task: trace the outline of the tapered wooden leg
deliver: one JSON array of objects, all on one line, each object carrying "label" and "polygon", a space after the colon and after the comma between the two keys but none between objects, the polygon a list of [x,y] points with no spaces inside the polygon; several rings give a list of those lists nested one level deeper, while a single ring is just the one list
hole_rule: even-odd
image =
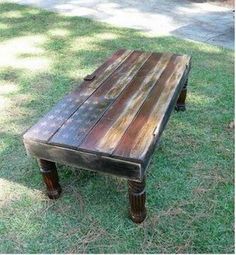
[{"label": "tapered wooden leg", "polygon": [[144,180],[141,182],[132,181],[128,181],[129,200],[130,204],[130,216],[132,220],[136,223],[140,223],[143,222],[146,217],[146,213],[145,202],[146,198],[145,185],[145,177]]},{"label": "tapered wooden leg", "polygon": [[55,163],[53,162],[41,159],[38,159],[38,163],[40,167],[40,170],[42,174],[44,182],[46,185],[48,197],[51,199],[56,199],[60,196],[61,190],[62,192],[61,187],[59,183],[59,179]]},{"label": "tapered wooden leg", "polygon": [[188,79],[187,79],[181,92],[180,93],[179,97],[177,101],[175,109],[178,111],[185,111],[186,109],[185,102],[187,94],[187,91]]}]

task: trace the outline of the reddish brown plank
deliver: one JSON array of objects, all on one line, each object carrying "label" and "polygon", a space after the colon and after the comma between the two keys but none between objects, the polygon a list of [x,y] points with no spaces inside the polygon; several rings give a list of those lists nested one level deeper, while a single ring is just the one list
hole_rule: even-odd
[{"label": "reddish brown plank", "polygon": [[142,106],[139,112],[134,119],[126,131],[112,155],[116,157],[128,158],[132,160],[136,160],[143,161],[151,145],[155,143],[156,138],[161,130],[162,132],[163,122],[166,116],[168,108],[175,92],[185,71],[190,60],[188,56],[174,56],[167,66],[165,71],[157,82],[155,86],[151,91],[147,99]]},{"label": "reddish brown plank", "polygon": [[24,134],[24,139],[31,139],[43,141],[47,141],[61,126],[79,107],[109,76],[114,72],[114,70],[120,66],[132,52],[128,50],[119,50],[114,54],[102,65],[94,71],[92,75],[96,77],[91,81],[85,81],[77,88],[73,92],[66,96],[53,107],[49,113],[48,113],[42,118],[32,127]]},{"label": "reddish brown plank", "polygon": [[90,130],[102,116],[109,107],[116,99],[124,89],[129,82],[131,82],[139,70],[151,55],[150,53],[146,53],[135,51],[123,62],[123,64],[116,69],[109,78],[109,79],[104,82],[81,106],[62,126],[53,136],[50,140],[50,144],[64,145],[64,146],[73,148],[77,147]]},{"label": "reddish brown plank", "polygon": [[100,152],[108,154],[111,154],[119,142],[124,133],[139,110],[141,106],[146,99],[147,96],[166,67],[171,58],[172,54],[161,54],[153,53],[152,55],[146,62],[139,71],[131,83],[127,85],[125,89],[119,97],[115,102],[103,116],[96,125],[86,137],[82,143],[79,147],[79,149],[89,151]]}]

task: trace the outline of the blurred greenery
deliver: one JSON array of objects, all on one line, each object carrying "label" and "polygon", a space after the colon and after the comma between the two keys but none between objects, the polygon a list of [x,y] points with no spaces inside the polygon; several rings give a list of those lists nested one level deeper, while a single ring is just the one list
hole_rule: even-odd
[{"label": "blurred greenery", "polygon": [[[234,155],[233,130],[228,126],[233,120],[233,88],[234,76],[233,51],[209,45],[180,40],[173,37],[155,37],[135,30],[117,28],[87,19],[76,17],[69,17],[35,8],[20,5],[0,2],[0,187],[0,252],[5,253],[185,253],[234,253],[234,247],[234,170]],[[148,216],[145,222],[140,225],[133,224],[128,218],[126,181],[65,166],[58,165],[63,193],[60,199],[52,201],[47,198],[36,161],[27,157],[22,141],[22,133],[51,108],[53,104],[66,93],[79,84],[84,76],[92,71],[110,55],[119,48],[123,48],[162,52],[166,51],[189,55],[193,57],[192,69],[190,77],[186,112],[173,113],[163,136],[160,146],[155,152],[148,172],[147,185],[147,202]]]}]

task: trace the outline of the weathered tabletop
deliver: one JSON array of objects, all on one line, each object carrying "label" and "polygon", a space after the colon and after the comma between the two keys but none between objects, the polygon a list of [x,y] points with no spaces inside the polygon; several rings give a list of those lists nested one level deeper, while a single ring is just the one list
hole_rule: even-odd
[{"label": "weathered tabletop", "polygon": [[106,172],[137,181],[142,179],[155,145],[162,132],[170,114],[186,81],[190,66],[190,57],[185,55],[179,55],[167,53],[154,53],[126,50],[119,50],[93,73],[85,78],[81,85],[77,87],[74,91],[66,96],[47,114],[35,125],[24,134],[24,142],[28,152],[38,158],[65,163],[88,169]]}]

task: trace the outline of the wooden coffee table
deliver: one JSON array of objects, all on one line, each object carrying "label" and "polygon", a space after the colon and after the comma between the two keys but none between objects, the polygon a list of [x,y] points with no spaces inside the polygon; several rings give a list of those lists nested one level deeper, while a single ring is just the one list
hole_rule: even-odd
[{"label": "wooden coffee table", "polygon": [[146,217],[145,200],[145,177],[147,168],[156,145],[173,109],[185,110],[185,104],[187,80],[190,67],[190,56],[167,53],[156,53],[126,50],[121,49],[115,53],[93,73],[85,77],[83,82],[74,91],[67,95],[59,102],[35,125],[26,132],[23,138],[26,149],[29,154],[37,158],[47,189],[48,196],[53,199],[58,198],[61,192],[56,166],[54,162],[58,162],[86,169],[110,174],[128,179],[128,186],[130,206],[130,214],[133,221],[140,224]]}]

